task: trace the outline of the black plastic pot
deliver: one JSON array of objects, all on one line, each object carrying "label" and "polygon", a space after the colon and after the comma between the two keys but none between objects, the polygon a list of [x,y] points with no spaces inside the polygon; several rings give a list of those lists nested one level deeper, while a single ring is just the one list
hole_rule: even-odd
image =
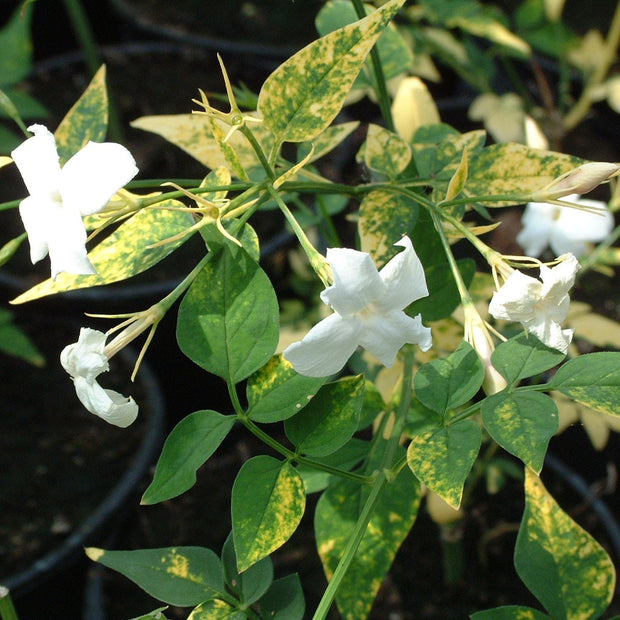
[{"label": "black plastic pot", "polygon": [[[131,350],[123,350],[112,361],[112,371],[101,376],[101,383],[136,395],[141,409],[138,419],[130,428],[110,430],[107,424],[83,410],[73,392],[71,402],[65,396],[66,384],[36,385],[21,384],[29,407],[35,406],[34,416],[18,417],[16,407],[3,405],[3,415],[8,421],[20,419],[24,425],[11,434],[3,433],[0,444],[5,455],[21,440],[32,443],[32,448],[14,470],[9,483],[7,469],[3,473],[3,496],[13,489],[17,498],[21,497],[20,484],[25,499],[21,506],[9,499],[8,518],[20,524],[15,535],[27,548],[32,542],[27,535],[36,522],[38,539],[43,554],[24,567],[0,576],[0,583],[9,589],[21,620],[73,618],[87,564],[83,549],[89,545],[102,545],[111,531],[121,523],[124,512],[132,501],[138,501],[139,485],[158,456],[166,431],[164,398],[158,381],[147,363],[143,362],[132,388],[127,385],[136,355]],[[80,419],[79,428],[66,428],[69,414],[57,415],[59,438],[39,434],[37,419],[53,417],[64,409],[76,409],[70,420]],[[66,516],[67,522],[51,542],[46,534],[50,518],[41,516],[46,510],[36,511],[36,506],[49,506],[53,500],[55,518],[49,530],[59,525]],[[60,375],[70,386],[70,378],[57,370],[58,362],[54,359],[58,346],[55,341],[51,352],[46,352],[48,367],[40,373],[54,373],[54,383]],[[62,506],[55,497],[60,497],[59,483],[72,489],[68,497],[84,494],[88,498]],[[62,460],[54,457],[38,460],[40,442],[54,446],[44,454],[63,454]],[[78,326],[62,327],[62,340],[70,333],[77,339]],[[19,545],[11,546],[13,563],[21,566]],[[39,494],[41,503],[29,506],[30,490]],[[19,377],[25,367],[16,362],[11,366]],[[58,322],[51,322],[53,334],[58,339]],[[53,406],[50,401],[58,396],[63,400]],[[2,362],[6,369],[11,363],[4,356]],[[124,387],[116,383],[123,376]],[[0,544],[8,545],[11,541],[3,540]],[[27,557],[36,556],[33,551]],[[23,479],[16,478],[21,472]]]}]

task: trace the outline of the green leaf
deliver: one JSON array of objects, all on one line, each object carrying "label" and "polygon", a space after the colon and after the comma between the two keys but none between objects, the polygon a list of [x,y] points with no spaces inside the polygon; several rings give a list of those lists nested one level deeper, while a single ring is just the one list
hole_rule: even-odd
[{"label": "green leaf", "polygon": [[297,574],[291,574],[279,579],[275,580],[263,597],[259,600],[259,610],[262,618],[269,618],[273,620],[303,620],[305,609],[305,602],[300,580]]},{"label": "green leaf", "polygon": [[108,115],[108,100],[106,86],[106,70],[104,64],[93,77],[85,91],[60,123],[55,132],[56,143],[61,163],[62,165],[73,155],[83,148],[89,141],[100,142],[104,141],[107,133]]},{"label": "green leaf", "polygon": [[[385,78],[389,80],[404,72],[412,65],[414,57],[410,46],[393,24],[389,24],[378,39],[376,46]],[[357,13],[352,3],[347,0],[333,0],[325,3],[317,15],[315,22],[316,28],[320,35],[324,36],[334,31],[358,20]],[[353,87],[362,89],[375,86],[375,76],[367,61],[355,81]],[[366,4],[365,9],[367,15],[371,13],[372,7]]]},{"label": "green leaf", "polygon": [[535,609],[528,607],[513,605],[515,606],[504,606],[492,609],[476,612],[470,615],[470,620],[548,620],[549,616]]},{"label": "green leaf", "polygon": [[180,304],[177,326],[177,337],[181,350],[194,362],[208,371],[234,383],[243,380],[263,365],[275,351],[279,336],[278,305],[274,290],[266,274],[244,249],[228,241],[205,266],[196,278]]},{"label": "green leaf", "polygon": [[357,429],[364,394],[365,382],[363,375],[355,377],[348,377],[324,386],[309,403],[295,417],[287,419],[285,423],[285,430],[288,438],[296,447],[298,452],[306,455],[319,457],[331,454],[348,442]]},{"label": "green leaf", "polygon": [[393,245],[405,234],[412,230],[416,224],[419,208],[417,204],[409,198],[392,192],[377,190],[368,193],[363,199],[360,208],[358,225],[362,251],[369,253],[377,264],[384,264],[397,252]]},{"label": "green leaf", "polygon": [[158,204],[159,209],[142,209],[122,224],[91,251],[89,257],[98,273],[93,275],[76,275],[63,272],[57,275],[56,280],[48,279],[33,287],[10,302],[19,304],[56,293],[118,282],[143,272],[161,261],[183,243],[183,239],[154,247],[150,246],[182,232],[194,223],[190,213],[174,210],[184,205],[176,200],[168,200]]},{"label": "green leaf", "polygon": [[377,172],[383,173],[391,179],[395,179],[399,174],[405,170],[411,159],[412,155],[410,146],[401,138],[397,134],[377,125],[371,123],[368,128],[367,137],[358,154],[358,160],[363,160],[367,167]]},{"label": "green leaf", "polygon": [[580,356],[570,360],[560,368],[552,380],[550,388],[558,390],[577,401],[595,409],[614,415],[620,415],[620,352],[598,352]]},{"label": "green leaf", "polygon": [[265,81],[259,94],[258,108],[264,119],[265,126],[273,132],[277,144],[287,141],[300,142],[312,139],[322,132],[338,114],[353,83],[373,45],[405,0],[389,0],[386,4],[364,19],[337,30],[311,43],[284,62]]},{"label": "green leaf", "polygon": [[[218,142],[214,136],[209,119],[205,115],[195,114],[180,114],[176,115],[157,115],[140,117],[131,123],[132,127],[157,134],[184,151],[208,168],[228,167],[228,160],[222,152]],[[251,145],[240,131],[235,131],[230,137],[227,144],[235,153],[240,163],[246,171],[261,164]],[[273,145],[273,137],[268,130],[257,123],[253,123],[251,129],[253,134],[265,152],[269,152]],[[230,127],[221,121],[214,121],[225,134]]]},{"label": "green leaf", "polygon": [[168,436],[157,464],[153,480],[144,493],[141,503],[146,505],[153,504],[178,496],[193,486],[196,481],[196,471],[208,460],[228,434],[236,420],[236,416],[225,416],[209,409],[195,412],[181,420]]},{"label": "green leaf", "polygon": [[[336,598],[339,610],[345,620],[357,620],[368,616],[377,592],[387,573],[399,548],[411,529],[417,515],[421,496],[419,484],[408,469],[404,469],[395,480],[384,488],[368,526],[350,566],[341,583]],[[352,481],[339,479],[320,496],[315,513],[315,531],[318,550],[326,576],[330,580],[353,532],[368,491]]]},{"label": "green leaf", "polygon": [[437,429],[425,431],[413,437],[407,451],[407,462],[416,477],[455,509],[459,508],[465,481],[480,449],[482,435],[480,426],[472,420],[465,420]]},{"label": "green leaf", "polygon": [[510,393],[504,391],[486,398],[482,403],[481,410],[483,424],[493,439],[506,450],[519,458],[530,468],[537,473],[541,471],[549,440],[559,429],[559,417],[557,407],[550,397],[539,392],[521,391]]},{"label": "green leaf", "polygon": [[188,620],[247,620],[247,615],[244,611],[240,611],[229,603],[221,599],[213,599],[204,602],[197,606],[188,617]]},{"label": "green leaf", "polygon": [[463,191],[464,196],[483,196],[509,194],[515,194],[516,198],[484,203],[489,207],[503,207],[523,203],[526,196],[544,187],[560,175],[584,163],[584,160],[569,155],[545,151],[514,143],[504,143],[488,146],[470,159],[468,180]]},{"label": "green leaf", "polygon": [[45,359],[43,355],[24,331],[13,322],[13,315],[10,311],[0,308],[0,350],[4,353],[24,360],[36,366],[43,367],[45,364]]},{"label": "green leaf", "polygon": [[519,576],[553,618],[577,619],[582,618],[598,618],[605,610],[613,598],[615,583],[615,572],[612,560],[595,539],[563,512],[535,474],[526,469],[525,486],[526,504],[515,548],[515,567]]},{"label": "green leaf", "polygon": [[537,338],[528,337],[524,332],[499,345],[492,354],[491,360],[493,365],[506,379],[509,385],[515,385],[521,380],[546,371],[561,363],[565,355],[558,350],[547,347]]},{"label": "green leaf", "polygon": [[262,367],[249,377],[246,390],[248,402],[248,417],[254,421],[264,423],[281,421],[293,416],[309,403],[326,380],[326,377],[316,378],[306,377],[297,373],[291,364],[280,355],[273,357]]},{"label": "green leaf", "polygon": [[32,44],[30,31],[32,12],[32,6],[24,6],[20,3],[5,26],[0,31],[0,48],[2,52],[0,56],[0,88],[15,84],[29,75],[32,63]]},{"label": "green leaf", "polygon": [[186,606],[193,606],[213,596],[225,593],[223,569],[219,559],[215,553],[209,549],[198,547],[178,547],[123,551],[108,551],[91,547],[86,549],[86,554],[90,559],[116,571],[133,581],[149,594],[155,598],[171,605]]},{"label": "green leaf", "polygon": [[415,395],[422,404],[443,416],[448,412],[470,400],[481,387],[484,377],[484,368],[478,354],[468,342],[462,341],[458,348],[447,357],[434,360],[420,367],[414,378],[414,387]]},{"label": "green leaf", "polygon": [[166,616],[162,613],[168,609],[168,606],[164,606],[156,609],[146,614],[135,617],[130,620],[166,620]]},{"label": "green leaf", "polygon": [[270,557],[265,557],[240,574],[237,569],[237,560],[232,532],[224,544],[222,551],[222,561],[226,583],[231,590],[244,606],[249,606],[262,597],[273,583],[273,564]]},{"label": "green leaf", "polygon": [[270,456],[262,455],[250,459],[241,467],[232,489],[232,515],[234,542],[237,558],[237,569],[242,572],[284,544],[297,528],[305,509],[305,496],[302,479],[289,462],[282,462]]}]

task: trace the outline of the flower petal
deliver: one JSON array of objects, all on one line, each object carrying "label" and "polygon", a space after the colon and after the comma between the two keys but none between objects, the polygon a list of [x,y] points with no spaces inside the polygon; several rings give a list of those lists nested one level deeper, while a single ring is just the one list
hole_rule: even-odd
[{"label": "flower petal", "polygon": [[88,411],[114,425],[123,428],[127,427],[136,420],[139,408],[137,404],[131,397],[127,398],[115,391],[102,388],[96,381],[91,383],[81,377],[75,377],[74,382],[77,396]]},{"label": "flower petal", "polygon": [[108,202],[113,195],[137,174],[138,170],[134,159],[130,152],[122,145],[114,143],[101,143],[89,142],[65,164],[61,172],[59,189],[65,207],[76,211],[84,215],[89,215],[100,211]]},{"label": "flower petal", "polygon": [[555,221],[550,239],[551,248],[557,256],[567,253],[571,253],[579,257],[587,253],[587,242],[595,243],[601,241],[607,237],[614,228],[614,219],[604,202],[580,198],[576,195],[565,197],[566,201],[598,209],[600,213],[595,213],[567,207],[561,209],[560,217]]},{"label": "flower petal", "polygon": [[60,174],[61,170],[54,135],[43,125],[34,124],[28,128],[34,135],[26,140],[10,153],[18,168],[30,195],[41,198],[48,199],[58,192]]},{"label": "flower petal", "polygon": [[393,245],[401,246],[406,249],[392,258],[381,270],[379,274],[386,286],[386,294],[380,297],[375,303],[378,309],[385,311],[394,309],[402,310],[415,301],[429,294],[426,282],[423,266],[414,249],[411,241],[407,235]]},{"label": "flower petal", "polygon": [[528,321],[521,321],[526,330],[533,334],[548,347],[556,349],[562,353],[566,353],[573,336],[574,330],[570,329],[562,329],[559,323],[544,316],[538,316]]},{"label": "flower petal", "polygon": [[65,347],[62,351],[60,356],[60,360],[63,367],[73,378],[81,377],[90,383],[94,382],[97,376],[109,369],[108,358],[104,355],[104,350],[106,339],[106,334],[94,329],[86,328],[81,328],[78,341]]},{"label": "flower petal", "polygon": [[54,218],[59,210],[59,205],[55,202],[47,197],[41,196],[30,196],[21,201],[19,208],[19,212],[27,234],[30,248],[30,257],[33,265],[44,258],[48,253],[48,237],[51,226],[53,226]]},{"label": "flower petal", "polygon": [[368,253],[358,251],[346,248],[329,248],[326,257],[332,268],[335,283],[321,293],[321,299],[344,317],[361,311],[374,301],[382,297],[385,293],[385,286],[372,259]]},{"label": "flower petal", "polygon": [[420,314],[414,318],[407,316],[402,310],[396,310],[382,315],[376,315],[365,322],[365,326],[360,338],[359,343],[388,368],[392,366],[400,349],[405,343],[418,344],[424,352],[432,346],[431,328],[423,327]]},{"label": "flower petal", "polygon": [[552,268],[542,264],[540,270],[540,278],[543,284],[542,289],[542,295],[546,300],[547,304],[559,305],[567,296],[568,292],[574,285],[576,274],[581,267],[574,255],[569,253],[560,257],[561,261]]},{"label": "flower petal", "polygon": [[283,357],[290,362],[299,374],[312,377],[322,377],[334,374],[342,369],[359,344],[359,339],[362,328],[362,322],[356,318],[346,319],[335,313],[316,324],[301,341],[292,344],[284,350]]},{"label": "flower petal", "polygon": [[522,321],[530,319],[536,315],[536,307],[541,298],[543,285],[540,281],[516,270],[509,277],[501,288],[493,294],[489,307],[489,312],[494,318],[515,321]]},{"label": "flower petal", "polygon": [[549,243],[554,224],[554,215],[559,208],[548,204],[532,202],[527,204],[521,220],[523,227],[516,238],[517,243],[522,247],[527,255],[537,257],[541,255]]}]

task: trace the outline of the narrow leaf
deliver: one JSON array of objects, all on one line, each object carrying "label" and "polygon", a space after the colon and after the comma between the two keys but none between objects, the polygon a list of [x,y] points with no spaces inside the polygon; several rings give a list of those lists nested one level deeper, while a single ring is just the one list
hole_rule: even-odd
[{"label": "narrow leaf", "polygon": [[570,620],[599,617],[608,606],[614,594],[615,572],[612,560],[594,538],[571,519],[557,504],[534,473],[526,469],[525,485],[526,505],[515,549],[515,567],[521,579],[554,618],[566,618]]},{"label": "narrow leaf", "polygon": [[284,62],[265,81],[259,95],[258,108],[264,119],[264,124],[272,131],[278,144],[285,141],[300,142],[313,139],[329,125],[339,112],[350,89],[374,43],[404,2],[404,0],[390,0],[366,18],[337,30],[311,43]]},{"label": "narrow leaf", "polygon": [[193,486],[196,481],[196,471],[208,460],[228,434],[236,419],[236,416],[225,416],[214,411],[205,410],[193,413],[179,422],[171,432],[165,443],[155,471],[154,478],[142,497],[141,504],[154,504],[178,496]]},{"label": "narrow leaf", "polygon": [[153,597],[171,605],[186,606],[193,606],[213,596],[225,593],[225,589],[222,566],[216,554],[209,549],[198,547],[173,547],[128,551],[110,551],[94,548],[87,548],[86,553],[90,559],[116,571],[133,581]]},{"label": "narrow leaf", "polygon": [[243,465],[238,474],[232,489],[232,515],[234,542],[237,558],[238,571],[242,572],[284,544],[297,528],[305,509],[305,496],[302,479],[289,462],[283,463],[272,457],[263,455],[252,458]]},{"label": "narrow leaf", "polygon": [[63,164],[73,155],[83,148],[89,141],[100,142],[104,141],[107,133],[108,115],[108,100],[106,86],[106,72],[105,65],[102,65],[92,79],[87,88],[78,100],[72,107],[60,123],[55,132],[55,137],[60,160]]}]

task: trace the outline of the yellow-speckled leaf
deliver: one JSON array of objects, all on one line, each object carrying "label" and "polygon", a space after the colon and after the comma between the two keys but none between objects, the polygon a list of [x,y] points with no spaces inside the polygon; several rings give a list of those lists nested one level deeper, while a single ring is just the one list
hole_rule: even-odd
[{"label": "yellow-speckled leaf", "polygon": [[466,147],[462,154],[461,160],[453,176],[450,180],[446,193],[446,200],[451,200],[457,197],[462,190],[467,180],[468,164],[468,152]]},{"label": "yellow-speckled leaf", "polygon": [[237,557],[238,571],[242,572],[284,544],[295,531],[304,513],[305,507],[305,493],[302,479],[289,462],[282,462],[270,456],[262,455],[253,458],[246,462],[239,471],[232,490],[232,518],[234,542]]},{"label": "yellow-speckled leaf", "polygon": [[121,281],[140,273],[161,261],[180,245],[184,240],[177,241],[149,249],[151,245],[171,237],[185,230],[193,224],[192,215],[186,212],[166,210],[160,207],[178,208],[184,206],[179,201],[169,200],[158,204],[157,209],[143,209],[126,221],[113,233],[107,237],[89,253],[89,257],[98,273],[93,275],[79,275],[60,273],[55,281],[50,278],[33,287],[13,300],[12,303],[18,304],[56,293],[106,284]]},{"label": "yellow-speckled leaf", "polygon": [[552,388],[560,391],[566,395],[592,408],[614,415],[620,415],[620,352],[598,352],[577,357],[570,360],[559,369],[552,381]]},{"label": "yellow-speckled leaf", "polygon": [[298,159],[301,160],[310,153],[311,148],[315,148],[308,162],[316,161],[339,145],[347,137],[359,126],[359,121],[352,121],[328,127],[310,143],[300,143]]},{"label": "yellow-speckled leaf", "polygon": [[379,264],[384,263],[396,253],[393,246],[404,234],[408,234],[414,228],[418,215],[418,205],[408,198],[391,192],[377,190],[366,195],[361,204],[358,225],[362,251],[370,253],[374,261]]},{"label": "yellow-speckled leaf", "polygon": [[197,606],[188,617],[188,620],[247,620],[246,612],[240,611],[223,600],[219,599],[214,599],[205,602]]},{"label": "yellow-speckled leaf", "polygon": [[405,141],[396,134],[384,128],[374,124],[369,124],[367,137],[358,155],[358,160],[362,159],[368,168],[384,174],[393,179],[405,169],[411,160],[411,149]]},{"label": "yellow-speckled leaf", "polygon": [[[228,167],[230,164],[213,134],[208,116],[199,114],[180,114],[176,115],[158,115],[141,117],[131,123],[132,127],[158,134],[171,143],[182,149],[208,168],[213,169],[221,166]],[[241,132],[236,131],[230,137],[226,144],[235,152],[238,160],[245,170],[256,166],[260,164],[255,152]],[[267,153],[270,149],[274,139],[267,130],[263,128],[261,124],[253,124],[252,132]],[[220,129],[226,133],[230,128],[221,121],[215,120]]]},{"label": "yellow-speckled leaf", "polygon": [[[384,488],[368,526],[350,566],[341,583],[336,598],[340,612],[345,620],[362,620],[368,616],[377,592],[387,573],[399,548],[411,529],[418,513],[421,495],[419,484],[408,469],[404,469],[396,479]],[[360,485],[346,480],[339,480],[328,488],[319,499],[315,514],[315,528],[317,547],[327,578],[331,579],[346,546],[355,529],[355,525],[367,495],[367,490]]]},{"label": "yellow-speckled leaf", "polygon": [[532,608],[522,606],[508,605],[474,613],[470,615],[470,620],[549,620],[549,615]]},{"label": "yellow-speckled leaf", "polygon": [[520,577],[553,618],[565,618],[569,620],[583,620],[599,617],[608,606],[614,594],[615,572],[612,560],[596,540],[569,517],[558,505],[545,488],[537,475],[526,468],[525,487],[526,505],[515,549],[515,567]]},{"label": "yellow-speckled leaf", "polygon": [[512,393],[504,391],[486,398],[482,403],[481,412],[484,426],[494,440],[506,450],[519,458],[534,471],[538,473],[542,468],[549,440],[559,429],[559,417],[557,407],[550,397],[539,392],[516,391]]},{"label": "yellow-speckled leaf", "polygon": [[119,572],[133,581],[153,597],[171,605],[186,606],[194,606],[211,597],[226,593],[222,564],[217,555],[209,549],[198,547],[179,547],[125,551],[109,551],[91,547],[86,549],[86,553],[90,559]]},{"label": "yellow-speckled leaf", "polygon": [[230,143],[229,139],[226,139],[229,134],[230,128],[228,128],[212,116],[206,115],[213,137],[226,161],[229,165],[231,169],[238,178],[245,181],[250,180],[244,168],[240,158],[236,151]]},{"label": "yellow-speckled leaf", "polygon": [[258,108],[264,119],[264,123],[273,133],[278,144],[285,141],[300,142],[312,139],[324,130],[338,114],[351,87],[374,43],[404,2],[404,0],[390,0],[366,18],[332,32],[308,45],[283,63],[265,81],[259,95]]},{"label": "yellow-speckled leaf", "polygon": [[82,95],[66,115],[55,131],[56,144],[62,165],[73,155],[86,145],[88,141],[101,142],[106,138],[108,118],[108,99],[105,81],[106,77],[105,65],[102,66],[91,80],[89,85]]},{"label": "yellow-speckled leaf", "polygon": [[544,187],[560,175],[584,163],[585,161],[573,156],[535,149],[517,143],[494,144],[471,156],[469,167],[469,176],[463,192],[466,196],[483,196],[509,194],[513,194],[526,198],[508,199],[484,203],[490,208],[524,203],[528,194]]},{"label": "yellow-speckled leaf", "polygon": [[12,163],[13,161],[14,160],[10,157],[6,156],[0,156],[0,168]]},{"label": "yellow-speckled leaf", "polygon": [[464,483],[477,456],[481,443],[481,430],[479,425],[471,420],[464,420],[438,429],[429,430],[413,437],[407,451],[407,459],[409,466],[417,478],[454,508],[459,509]]}]

